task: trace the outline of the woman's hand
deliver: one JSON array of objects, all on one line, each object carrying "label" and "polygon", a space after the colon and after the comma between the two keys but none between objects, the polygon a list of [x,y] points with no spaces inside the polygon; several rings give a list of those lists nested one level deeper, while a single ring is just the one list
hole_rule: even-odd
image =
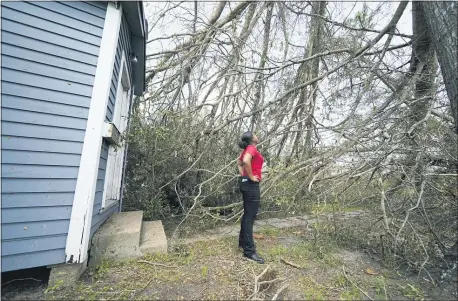
[{"label": "woman's hand", "polygon": [[259,182],[259,178],[257,176],[253,175],[254,176],[250,177],[250,180],[253,182]]}]

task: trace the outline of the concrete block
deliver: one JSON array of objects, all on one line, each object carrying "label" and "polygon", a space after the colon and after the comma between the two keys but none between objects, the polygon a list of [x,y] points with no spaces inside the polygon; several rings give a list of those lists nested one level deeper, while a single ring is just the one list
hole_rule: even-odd
[{"label": "concrete block", "polygon": [[142,254],[161,253],[167,253],[167,240],[162,223],[160,220],[158,221],[153,221],[143,222],[141,231],[140,246],[140,250]]},{"label": "concrete block", "polygon": [[142,254],[139,248],[142,225],[143,211],[134,211],[132,212],[126,212],[116,213],[109,217],[107,221],[97,230],[92,239],[92,244],[90,252],[91,257],[89,263],[90,266],[94,266],[100,264],[103,259],[120,260],[141,257]]},{"label": "concrete block", "polygon": [[48,283],[48,287],[52,287],[56,289],[60,288],[69,287],[75,284],[79,279],[87,267],[87,259],[84,263],[61,264],[48,266],[51,270]]}]

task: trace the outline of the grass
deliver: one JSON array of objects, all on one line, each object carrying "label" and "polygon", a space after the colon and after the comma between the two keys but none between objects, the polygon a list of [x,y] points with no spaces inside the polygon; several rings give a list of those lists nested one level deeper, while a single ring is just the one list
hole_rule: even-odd
[{"label": "grass", "polygon": [[[79,284],[72,288],[51,288],[46,295],[47,300],[98,300],[102,299],[117,300],[131,299],[136,300],[157,300],[172,299],[176,300],[205,299],[212,300],[247,299],[253,291],[254,275],[259,275],[266,266],[245,260],[237,247],[237,236],[209,241],[202,241],[189,245],[179,245],[167,254],[152,254],[140,259],[119,262],[105,261],[98,267],[87,271]],[[367,275],[362,268],[356,268],[355,260],[361,261],[360,257],[346,258],[339,247],[330,237],[323,235],[316,237],[310,232],[293,229],[280,230],[275,228],[267,227],[259,230],[265,237],[256,241],[258,251],[271,267],[272,273],[269,278],[283,278],[290,285],[282,299],[291,300],[305,299],[310,300],[359,300],[365,297],[353,283],[366,292],[375,300],[386,300],[390,292],[396,291],[401,298],[406,299],[421,300],[425,298],[425,293],[419,289],[420,285],[403,281],[395,283],[392,279],[381,276],[387,274]],[[282,283],[277,283],[266,291],[265,298],[269,300]],[[285,264],[281,259],[293,263],[296,267]],[[289,238],[290,243],[284,244],[283,237]],[[344,264],[347,276],[341,272]],[[346,277],[352,278],[351,283]],[[151,264],[138,261],[145,261]]]},{"label": "grass", "polygon": [[362,296],[360,292],[356,287],[353,287],[345,291],[340,294],[340,299],[343,300],[361,300],[362,298]]},{"label": "grass", "polygon": [[325,286],[320,284],[315,281],[313,277],[309,276],[304,276],[299,279],[299,285],[303,287],[303,297],[307,300],[327,300],[327,296],[326,292],[327,290]]},{"label": "grass", "polygon": [[316,204],[312,205],[311,212],[314,213],[330,213],[334,212],[338,213],[347,212],[351,212],[364,210],[364,208],[363,207],[349,206],[347,207],[340,203],[333,204],[327,203],[323,203],[325,204]]},{"label": "grass", "polygon": [[[237,248],[236,237],[209,241],[202,241],[189,245],[176,246],[174,250],[166,254],[154,254],[146,256],[140,260],[160,265],[141,263],[137,260],[132,260],[120,262],[103,261],[101,265],[87,273],[80,284],[76,289],[55,290],[49,293],[48,299],[72,299],[83,300],[138,298],[160,299],[165,298],[179,299],[183,298],[188,299],[204,289],[200,298],[210,299],[245,298],[252,292],[253,274],[258,274],[266,267],[250,261],[244,260]],[[303,267],[308,266],[315,261],[324,264],[329,264],[328,259],[319,259],[319,255],[310,242],[302,242],[289,247],[284,246],[274,239],[262,239],[257,242],[258,250],[267,260],[278,277],[285,277],[292,273],[297,273],[301,271],[280,262],[280,258],[285,258]],[[270,228],[264,228],[261,232],[267,237],[287,235],[287,231]],[[313,291],[304,286],[301,297],[310,296],[325,296],[321,288]],[[321,252],[334,250],[333,248],[321,247]],[[322,258],[334,258],[331,254]],[[304,278],[303,283],[311,281]],[[147,287],[155,287],[148,291]],[[205,286],[212,288],[204,290]]]},{"label": "grass", "polygon": [[280,233],[282,233],[281,229],[275,227],[265,226],[261,228],[260,227],[259,231],[256,231],[260,234],[262,234],[266,236],[276,237],[279,236]]},{"label": "grass", "polygon": [[269,258],[267,259],[272,260],[278,259],[286,254],[287,254],[288,250],[287,248],[281,245],[276,245],[269,248],[264,251]]},{"label": "grass", "polygon": [[375,277],[374,282],[374,286],[376,294],[376,300],[388,300],[386,290],[386,280],[384,276],[382,275]]},{"label": "grass", "polygon": [[411,284],[407,283],[406,285],[400,285],[400,287],[405,297],[406,297],[411,300],[424,300],[424,295],[423,291],[419,288],[418,288]]}]

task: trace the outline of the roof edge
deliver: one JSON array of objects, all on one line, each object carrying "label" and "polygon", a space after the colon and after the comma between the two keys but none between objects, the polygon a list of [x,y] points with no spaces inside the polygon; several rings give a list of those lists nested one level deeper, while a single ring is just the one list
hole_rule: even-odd
[{"label": "roof edge", "polygon": [[137,96],[142,96],[146,89],[146,83],[145,79],[146,73],[146,45],[148,34],[148,24],[144,14],[143,1],[120,1],[123,6],[123,13],[130,28],[131,34],[131,47],[132,51],[137,57],[138,62],[132,65],[134,93]]}]

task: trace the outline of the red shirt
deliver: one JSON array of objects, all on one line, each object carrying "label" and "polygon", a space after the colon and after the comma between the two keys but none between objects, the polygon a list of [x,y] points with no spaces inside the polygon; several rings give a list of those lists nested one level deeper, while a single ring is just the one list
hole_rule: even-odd
[{"label": "red shirt", "polygon": [[[264,159],[261,154],[254,145],[248,145],[242,152],[239,158],[243,163],[243,158],[245,154],[246,153],[247,153],[251,154],[252,158],[251,163],[252,171],[253,175],[258,177],[260,181],[262,176],[261,172],[264,160]],[[244,168],[242,176],[248,176]]]}]

